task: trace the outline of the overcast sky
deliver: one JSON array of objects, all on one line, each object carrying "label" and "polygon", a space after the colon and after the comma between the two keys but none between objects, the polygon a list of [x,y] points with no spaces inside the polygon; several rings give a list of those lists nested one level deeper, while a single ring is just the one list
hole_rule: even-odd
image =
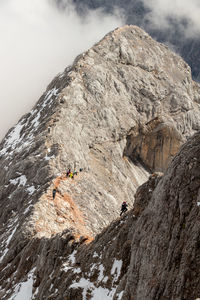
[{"label": "overcast sky", "polygon": [[72,6],[69,5],[65,13],[58,12],[58,10],[50,4],[49,0],[0,0],[0,98],[1,109],[0,128],[0,140],[4,136],[10,127],[14,125],[23,114],[29,111],[39,98],[55,75],[63,70],[67,66],[72,63],[75,57],[82,52],[86,50],[103,37],[106,33],[123,24],[122,18],[120,18],[117,12],[112,16],[108,15],[103,15],[102,11],[89,12],[86,19],[83,20],[77,15]]},{"label": "overcast sky", "polygon": [[162,27],[166,27],[170,26],[169,17],[174,17],[178,21],[184,18],[188,21],[188,26],[184,29],[186,36],[195,37],[200,35],[200,0],[142,0],[146,6],[150,8],[151,10],[149,17],[152,23],[158,28]]}]

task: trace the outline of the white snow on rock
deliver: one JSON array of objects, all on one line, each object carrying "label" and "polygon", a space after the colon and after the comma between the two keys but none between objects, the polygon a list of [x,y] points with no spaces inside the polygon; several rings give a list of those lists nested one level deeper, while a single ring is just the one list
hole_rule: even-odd
[{"label": "white snow on rock", "polygon": [[104,266],[103,265],[99,265],[98,270],[99,268],[99,275],[97,281],[102,281],[104,277],[103,273],[104,271]]},{"label": "white snow on rock", "polygon": [[75,250],[71,253],[73,254],[70,254],[68,258],[70,263],[73,264],[75,263],[75,256],[77,252],[77,250]]},{"label": "white snow on rock", "polygon": [[62,270],[65,272],[67,272],[72,269],[74,269],[72,267],[67,264],[69,263],[64,263],[62,266]]},{"label": "white snow on rock", "polygon": [[9,249],[8,250],[8,246],[13,236],[17,229],[17,224],[18,218],[15,218],[13,221],[13,227],[12,225],[13,229],[9,232],[8,233],[9,235],[7,239],[6,238],[5,249],[0,259],[0,261],[1,263],[3,259],[7,253]]},{"label": "white snow on rock", "polygon": [[[58,89],[54,88],[53,89],[48,91],[45,97],[45,99],[42,105],[42,108],[44,108],[49,100],[53,97],[51,96],[57,96],[58,92]],[[50,105],[52,101],[51,100],[48,104]]]},{"label": "white snow on rock", "polygon": [[118,300],[121,300],[123,295],[124,291],[121,291],[119,295],[118,296]]},{"label": "white snow on rock", "polygon": [[35,191],[36,190],[34,186],[31,186],[27,188],[26,190],[31,196]]},{"label": "white snow on rock", "polygon": [[25,186],[27,181],[27,179],[25,175],[21,175],[21,176],[14,179],[12,179],[11,178],[10,183],[14,185],[18,184],[22,186]]},{"label": "white snow on rock", "polygon": [[4,148],[0,151],[1,156],[2,155],[6,153],[9,147],[10,149],[10,146],[12,150],[13,150],[18,142],[19,142],[20,138],[20,134],[21,130],[23,127],[24,126],[20,123],[18,123],[13,129],[8,136],[5,142]]},{"label": "white snow on rock", "polygon": [[[58,92],[58,89],[54,88],[47,92],[47,93],[41,106],[37,109],[31,111],[30,114],[29,118],[26,119],[26,123],[24,118],[17,124],[16,124],[12,130],[6,138],[3,149],[0,151],[0,155],[4,155],[8,150],[10,147],[12,151],[10,151],[9,152],[9,157],[13,154],[14,149],[18,152],[20,152],[23,148],[31,146],[33,139],[34,138],[33,133],[38,127],[40,123],[39,120],[41,116],[41,110],[45,108],[48,103],[49,107],[52,102],[53,101],[52,96],[57,96]],[[21,135],[22,130],[26,125],[31,125],[32,129],[27,132],[27,130],[25,130]],[[34,114],[34,119],[30,121],[30,119]]]},{"label": "white snow on rock", "polygon": [[81,273],[81,269],[79,268],[75,269],[73,269],[73,273],[76,274],[77,274]]},{"label": "white snow on rock", "polygon": [[48,157],[47,155],[43,158],[48,161],[51,159],[55,158],[55,155],[49,156]]},{"label": "white snow on rock", "polygon": [[11,296],[12,297],[8,300],[31,300],[32,298],[33,279],[33,276],[35,269],[31,270],[28,275],[28,280],[19,284],[15,287],[15,294]]},{"label": "white snow on rock", "polygon": [[36,116],[32,121],[33,122],[31,122],[34,127],[37,128],[39,125],[39,120],[41,115],[39,111]]},{"label": "white snow on rock", "polygon": [[[101,263],[100,265],[93,264],[90,269],[90,273],[89,276],[93,276],[92,275],[94,269],[98,269],[99,271],[98,279],[97,279],[95,284],[88,279],[84,278],[80,278],[79,282],[75,282],[69,287],[72,288],[81,288],[83,289],[82,294],[83,300],[87,300],[87,293],[90,292],[91,294],[91,300],[112,300],[114,295],[116,291],[117,286],[114,285],[109,291],[109,289],[98,286],[100,282],[104,282],[104,283],[108,280],[108,276],[104,276],[104,267]],[[111,270],[111,274],[114,275],[113,284],[118,278],[120,274],[122,265],[122,261],[120,260],[115,259]],[[119,296],[118,294],[118,299],[121,300],[123,293],[124,292],[120,292]]]},{"label": "white snow on rock", "polygon": [[107,277],[109,276],[105,276],[102,282],[105,283],[107,282],[109,278]]},{"label": "white snow on rock", "polygon": [[122,260],[119,260],[115,259],[111,270],[111,274],[116,276],[114,276],[114,280],[112,281],[116,281],[118,278],[120,274],[122,265]]},{"label": "white snow on rock", "polygon": [[92,294],[91,300],[112,300],[115,290],[110,291],[110,290],[100,287],[95,287],[95,285],[88,280],[84,278],[81,278],[79,282],[74,283],[69,287],[72,288],[83,288],[83,294],[82,292],[83,300],[87,300],[86,295],[87,295],[87,291],[89,290],[93,293]]},{"label": "white snow on rock", "polygon": [[96,251],[93,253],[93,258],[98,257],[99,257],[99,256]]}]

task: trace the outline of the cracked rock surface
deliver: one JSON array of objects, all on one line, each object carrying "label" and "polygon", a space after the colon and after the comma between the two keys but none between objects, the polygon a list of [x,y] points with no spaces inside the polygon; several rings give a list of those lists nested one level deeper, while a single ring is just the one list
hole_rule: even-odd
[{"label": "cracked rock surface", "polygon": [[[2,300],[10,299],[11,295],[20,294],[27,285],[32,283],[33,299],[55,299],[61,290],[60,278],[73,267],[75,254],[80,245],[89,243],[102,229],[119,216],[121,202],[125,200],[132,206],[137,188],[146,181],[152,172],[164,172],[183,143],[193,134],[199,130],[200,124],[200,86],[192,81],[189,67],[180,57],[171,52],[164,46],[156,42],[142,30],[134,25],[116,29],[107,35],[98,43],[86,52],[77,57],[73,65],[67,68],[52,81],[45,92],[30,112],[21,118],[18,124],[10,130],[0,145],[0,248],[1,259],[0,266],[0,296]],[[65,177],[67,168],[78,171],[73,179]],[[136,201],[138,215],[145,208],[146,200],[141,207]],[[119,271],[113,272],[116,276],[116,283],[119,278]],[[52,190],[58,188],[53,201]],[[75,299],[72,292],[66,299]],[[116,262],[117,270],[120,263]],[[130,249],[129,242],[126,249]],[[129,288],[126,283],[127,294]],[[158,194],[163,194],[159,189]]]}]

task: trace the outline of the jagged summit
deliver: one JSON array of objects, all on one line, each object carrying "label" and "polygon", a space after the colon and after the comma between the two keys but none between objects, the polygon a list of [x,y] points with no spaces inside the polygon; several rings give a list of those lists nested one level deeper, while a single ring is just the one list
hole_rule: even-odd
[{"label": "jagged summit", "polygon": [[[1,267],[3,271],[0,280],[1,289],[0,294],[3,300],[9,299],[10,294],[20,287],[15,285],[34,273],[38,276],[34,287],[35,299],[43,299],[43,276],[50,274],[44,267],[44,263],[53,272],[52,260],[55,255],[63,256],[71,253],[77,242],[90,241],[107,225],[119,216],[121,202],[125,200],[132,206],[136,189],[148,179],[150,173],[156,171],[165,171],[171,160],[188,137],[200,129],[199,105],[200,101],[200,86],[192,81],[189,67],[182,59],[154,40],[137,26],[124,26],[108,34],[98,43],[77,58],[72,66],[67,68],[52,81],[31,112],[21,118],[18,124],[8,132],[1,144],[0,197]],[[82,169],[73,179],[65,177],[67,168],[78,171]],[[56,187],[57,191],[54,201],[52,191]],[[41,260],[36,256],[42,253]],[[47,260],[47,252],[51,254]]]}]

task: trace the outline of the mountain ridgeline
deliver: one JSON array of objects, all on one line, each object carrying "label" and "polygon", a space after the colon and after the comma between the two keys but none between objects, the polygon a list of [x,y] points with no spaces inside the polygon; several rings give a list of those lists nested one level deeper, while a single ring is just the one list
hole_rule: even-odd
[{"label": "mountain ridgeline", "polygon": [[[22,117],[18,123],[6,135],[0,146],[1,175],[0,180],[0,270],[0,299],[5,300],[67,300],[112,299],[117,300],[194,299],[200,296],[198,285],[199,277],[199,207],[200,203],[199,180],[200,149],[199,145],[200,111],[200,85],[192,80],[190,67],[178,56],[172,52],[165,46],[153,40],[146,32],[135,26],[126,26],[109,33],[89,50],[77,57],[73,64],[55,77],[39,100],[30,112]],[[129,205],[129,211],[119,219],[121,203],[125,200]],[[77,172],[73,179],[66,176],[67,168]],[[52,189],[57,189],[54,198]]]}]

